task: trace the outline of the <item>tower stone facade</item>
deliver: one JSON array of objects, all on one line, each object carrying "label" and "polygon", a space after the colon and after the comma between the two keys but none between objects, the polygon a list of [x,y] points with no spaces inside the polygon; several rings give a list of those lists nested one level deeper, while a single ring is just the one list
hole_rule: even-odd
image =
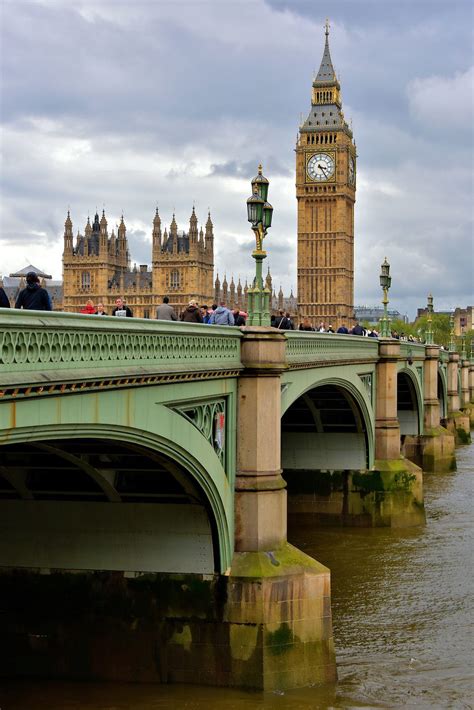
[{"label": "tower stone facade", "polygon": [[354,308],[354,209],[356,185],[356,148],[352,132],[344,118],[339,83],[334,70],[329,49],[329,29],[326,23],[326,36],[324,52],[320,67],[312,85],[311,108],[306,120],[300,127],[296,148],[296,179],[298,247],[297,266],[298,294],[298,312],[300,319],[307,316],[315,325],[321,321],[338,325],[352,321]]},{"label": "tower stone facade", "polygon": [[191,299],[196,299],[199,303],[212,302],[213,296],[214,241],[213,224],[209,213],[204,231],[198,227],[198,220],[193,206],[188,233],[179,229],[174,214],[170,227],[162,233],[160,216],[157,209],[153,222],[152,237],[152,268],[150,272],[147,265],[131,268],[130,256],[123,215],[116,231],[109,232],[104,210],[100,219],[97,213],[92,224],[88,218],[83,234],[78,233],[74,241],[72,221],[69,212],[65,223],[63,262],[63,310],[79,312],[90,298],[96,304],[103,303],[107,312],[111,312],[118,297],[123,298],[137,317],[154,318],[157,306],[165,295],[169,296],[171,304],[179,311],[185,308]]}]

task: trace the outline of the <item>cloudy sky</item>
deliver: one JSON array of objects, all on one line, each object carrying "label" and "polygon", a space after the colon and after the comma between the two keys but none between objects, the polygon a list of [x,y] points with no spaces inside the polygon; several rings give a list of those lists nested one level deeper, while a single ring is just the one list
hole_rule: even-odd
[{"label": "cloudy sky", "polygon": [[342,83],[344,113],[352,119],[358,154],[355,250],[356,304],[376,304],[380,299],[378,276],[385,255],[392,265],[391,305],[412,316],[432,290],[437,309],[473,304],[473,6],[471,0],[330,0],[148,0],[37,0],[1,0],[1,101],[2,185],[0,235],[0,273],[8,274],[30,262],[60,278],[63,228],[68,205],[75,230],[82,231],[88,215],[104,207],[111,227],[124,211],[133,262],[151,262],[151,223],[157,203],[164,223],[169,224],[174,209],[180,229],[187,226],[193,203],[199,219],[205,221],[209,206],[215,226],[217,271],[243,278],[252,272],[252,236],[246,220],[245,202],[259,161],[271,182],[269,198],[274,207],[274,224],[266,243],[275,286],[296,289],[296,206],[294,180],[294,147],[301,113],[308,114],[313,71],[319,67],[324,45],[324,20],[330,15],[332,60]]}]

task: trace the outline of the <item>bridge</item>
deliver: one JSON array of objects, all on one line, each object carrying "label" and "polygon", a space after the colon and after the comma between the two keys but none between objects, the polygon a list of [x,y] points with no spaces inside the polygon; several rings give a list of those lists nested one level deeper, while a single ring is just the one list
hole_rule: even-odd
[{"label": "bridge", "polygon": [[404,526],[424,523],[422,472],[454,469],[456,444],[469,443],[474,399],[474,362],[436,346],[342,335],[296,332],[257,327],[235,328],[1,309],[0,314],[0,567],[2,582],[3,673],[164,682],[195,682],[269,689],[301,686],[335,678],[328,569],[288,543],[287,525],[325,525]]}]

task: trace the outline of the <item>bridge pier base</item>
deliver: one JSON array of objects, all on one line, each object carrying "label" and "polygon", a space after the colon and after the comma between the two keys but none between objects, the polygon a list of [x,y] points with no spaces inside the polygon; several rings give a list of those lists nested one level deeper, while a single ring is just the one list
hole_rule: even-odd
[{"label": "bridge pier base", "polygon": [[225,618],[230,625],[230,646],[233,663],[233,685],[267,690],[295,688],[336,679],[335,655],[332,630],[329,569],[287,543],[287,495],[285,482],[281,475],[281,375],[285,366],[285,336],[267,328],[252,327],[244,330],[241,355],[245,369],[239,379],[238,400],[237,471],[235,501],[235,551],[229,579]]},{"label": "bridge pier base", "polygon": [[471,440],[470,431],[470,413],[461,411],[461,399],[459,391],[459,378],[458,374],[460,363],[459,364],[460,357],[458,352],[450,352],[447,371],[448,385],[448,415],[443,424],[455,437],[456,445],[460,445],[469,444]]},{"label": "bridge pier base", "polygon": [[382,527],[405,527],[424,523],[421,469],[406,459],[400,459],[393,461],[376,461],[374,470],[312,471],[300,469],[296,471],[285,471],[284,475],[288,483],[290,533],[292,528],[296,530],[303,526]]},{"label": "bridge pier base", "polygon": [[455,436],[440,424],[440,405],[438,397],[438,380],[439,346],[429,343],[425,348],[424,373],[424,409],[423,432],[422,436],[407,435],[403,442],[402,451],[406,458],[421,467],[424,472],[448,472],[456,469],[455,448]]},{"label": "bridge pier base", "polygon": [[421,468],[423,472],[430,473],[439,473],[448,472],[456,470],[455,443],[455,436],[443,426],[440,425],[426,430],[422,436],[406,436],[402,448],[403,455]]}]

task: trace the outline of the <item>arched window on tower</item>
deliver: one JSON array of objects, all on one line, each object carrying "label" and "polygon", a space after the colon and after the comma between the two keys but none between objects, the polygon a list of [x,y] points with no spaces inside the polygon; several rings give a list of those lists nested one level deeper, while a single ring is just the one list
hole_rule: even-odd
[{"label": "arched window on tower", "polygon": [[82,272],[81,275],[81,285],[82,289],[89,290],[91,286],[91,277],[90,272]]},{"label": "arched window on tower", "polygon": [[178,270],[172,270],[170,276],[170,289],[179,289],[180,285],[180,275]]}]

